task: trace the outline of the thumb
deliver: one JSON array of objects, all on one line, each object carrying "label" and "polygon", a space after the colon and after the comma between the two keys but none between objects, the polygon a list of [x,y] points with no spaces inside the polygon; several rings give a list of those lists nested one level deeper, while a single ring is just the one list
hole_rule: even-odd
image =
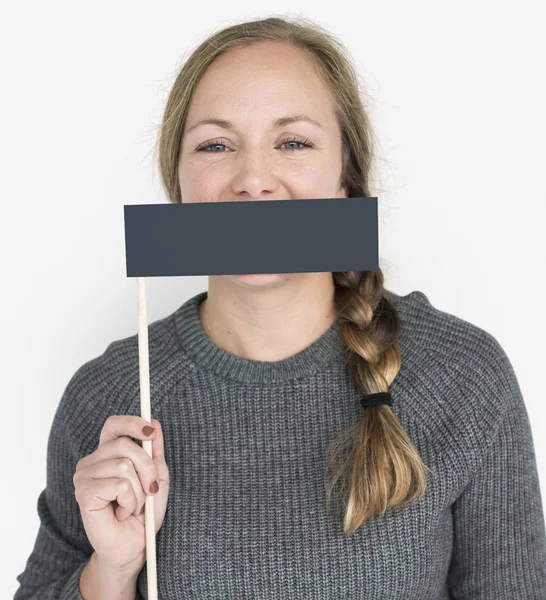
[{"label": "thumb", "polygon": [[159,470],[160,479],[168,479],[168,469],[165,458],[164,439],[160,422],[156,419],[151,419],[151,424],[155,429],[155,433],[152,442],[152,457]]}]

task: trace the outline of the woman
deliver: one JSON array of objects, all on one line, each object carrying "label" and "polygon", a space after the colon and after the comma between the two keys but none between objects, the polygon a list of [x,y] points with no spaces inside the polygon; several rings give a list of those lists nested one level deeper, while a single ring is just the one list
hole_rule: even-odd
[{"label": "woman", "polygon": [[[143,507],[146,493],[155,493],[159,598],[281,598],[482,599],[546,598],[546,533],[531,431],[518,383],[506,354],[491,333],[433,307],[421,291],[400,296],[384,288],[382,272],[265,274],[210,276],[208,290],[189,299],[171,315],[149,326],[152,432],[140,416],[137,336],[115,341],[101,355],[82,366],[69,382],[54,419],[48,450],[48,482],[38,501],[41,528],[15,598],[61,598],[144,598],[146,583]],[[340,43],[319,27],[305,21],[270,18],[226,27],[201,44],[185,63],[169,95],[159,140],[161,176],[171,203],[370,196],[368,185],[373,149],[371,128],[360,99],[356,75]],[[360,401],[378,392],[390,392],[392,402],[367,406]],[[136,441],[153,438],[153,461]]]}]

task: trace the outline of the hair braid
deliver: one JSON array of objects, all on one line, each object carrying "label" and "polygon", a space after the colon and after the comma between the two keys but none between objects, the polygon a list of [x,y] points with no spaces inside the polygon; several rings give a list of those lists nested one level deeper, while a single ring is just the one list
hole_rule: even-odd
[{"label": "hair braid", "polygon": [[[425,466],[390,406],[378,405],[365,409],[359,421],[330,442],[327,451],[327,471],[334,469],[334,474],[326,486],[327,504],[331,506],[332,492],[339,480],[345,493],[341,503],[345,509],[342,533],[350,534],[370,519],[383,514],[389,506],[406,505],[422,496],[426,487]],[[401,352],[396,341],[399,330],[399,320],[395,309],[383,294],[383,273],[379,271],[334,272],[336,308],[342,320],[341,334],[349,350],[349,367],[353,381],[363,395],[388,391],[401,366]]]}]

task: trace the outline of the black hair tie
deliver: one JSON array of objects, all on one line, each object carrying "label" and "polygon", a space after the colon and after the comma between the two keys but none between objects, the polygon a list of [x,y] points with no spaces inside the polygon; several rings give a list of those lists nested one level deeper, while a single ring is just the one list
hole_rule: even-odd
[{"label": "black hair tie", "polygon": [[361,399],[361,403],[363,408],[367,408],[373,406],[381,404],[386,404],[392,407],[392,398],[390,392],[380,392],[364,395]]}]

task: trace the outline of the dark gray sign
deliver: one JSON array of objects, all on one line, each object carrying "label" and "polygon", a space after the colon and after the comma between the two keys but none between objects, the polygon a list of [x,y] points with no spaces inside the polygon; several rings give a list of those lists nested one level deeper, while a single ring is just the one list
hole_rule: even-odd
[{"label": "dark gray sign", "polygon": [[335,198],[165,204],[124,205],[127,277],[179,276],[353,271],[378,270],[378,220],[377,197]]}]

